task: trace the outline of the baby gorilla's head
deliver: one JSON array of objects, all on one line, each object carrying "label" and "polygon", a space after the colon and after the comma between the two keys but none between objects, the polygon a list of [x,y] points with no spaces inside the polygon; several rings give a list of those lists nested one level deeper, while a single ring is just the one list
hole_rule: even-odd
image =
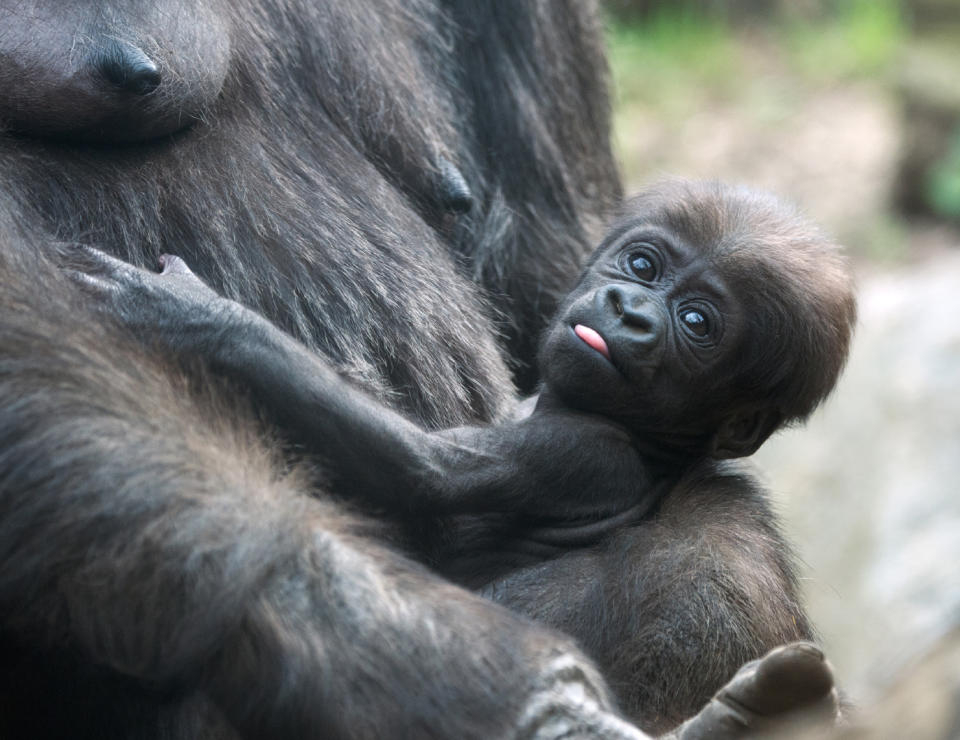
[{"label": "baby gorilla's head", "polygon": [[629,200],[545,334],[539,362],[546,389],[573,407],[611,417],[630,427],[641,439],[666,453],[705,454],[723,458],[750,455],[779,426],[806,418],[833,388],[846,359],[856,312],[852,281],[839,248],[792,208],[766,194],[712,182],[669,180],[658,184]]}]

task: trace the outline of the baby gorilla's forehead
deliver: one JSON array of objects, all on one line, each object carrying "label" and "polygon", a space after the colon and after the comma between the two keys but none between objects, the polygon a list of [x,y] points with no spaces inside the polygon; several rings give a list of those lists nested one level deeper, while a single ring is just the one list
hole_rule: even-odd
[{"label": "baby gorilla's forehead", "polygon": [[780,246],[791,239],[805,242],[822,240],[822,236],[797,210],[771,194],[739,186],[710,181],[665,180],[651,186],[625,201],[614,222],[611,232],[647,227],[665,229],[677,238],[705,251],[726,251],[737,246],[743,237],[754,242],[768,240]]}]

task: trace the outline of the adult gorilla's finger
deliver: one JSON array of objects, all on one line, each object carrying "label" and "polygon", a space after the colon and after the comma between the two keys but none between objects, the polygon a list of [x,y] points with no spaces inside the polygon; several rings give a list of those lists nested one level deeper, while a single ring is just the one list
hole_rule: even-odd
[{"label": "adult gorilla's finger", "polygon": [[809,642],[794,642],[771,651],[761,658],[743,666],[702,711],[665,737],[671,740],[732,740],[758,734],[773,735],[791,728],[834,723],[839,718],[839,703],[832,670],[819,648]]}]

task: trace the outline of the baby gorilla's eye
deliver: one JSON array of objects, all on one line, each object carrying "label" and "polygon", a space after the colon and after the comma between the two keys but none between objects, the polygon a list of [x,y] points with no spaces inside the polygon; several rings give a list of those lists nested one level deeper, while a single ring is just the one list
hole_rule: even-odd
[{"label": "baby gorilla's eye", "polygon": [[640,279],[646,281],[651,281],[655,279],[656,275],[656,266],[650,258],[642,253],[638,253],[631,256],[628,261],[629,266],[632,272]]},{"label": "baby gorilla's eye", "polygon": [[695,335],[699,337],[704,337],[709,333],[710,329],[709,323],[705,315],[699,311],[691,309],[686,309],[681,314],[681,319],[688,330]]}]

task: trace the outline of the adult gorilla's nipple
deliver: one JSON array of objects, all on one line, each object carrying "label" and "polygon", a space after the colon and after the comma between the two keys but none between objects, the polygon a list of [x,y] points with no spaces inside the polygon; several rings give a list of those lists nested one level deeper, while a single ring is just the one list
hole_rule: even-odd
[{"label": "adult gorilla's nipple", "polygon": [[472,209],[474,197],[461,171],[451,161],[441,156],[439,160],[440,177],[439,188],[439,196],[441,204],[446,210],[456,214],[466,214]]},{"label": "adult gorilla's nipple", "polygon": [[159,67],[139,47],[119,41],[113,41],[102,50],[98,65],[101,72],[109,81],[126,91],[138,95],[145,95],[154,91],[162,81]]}]

